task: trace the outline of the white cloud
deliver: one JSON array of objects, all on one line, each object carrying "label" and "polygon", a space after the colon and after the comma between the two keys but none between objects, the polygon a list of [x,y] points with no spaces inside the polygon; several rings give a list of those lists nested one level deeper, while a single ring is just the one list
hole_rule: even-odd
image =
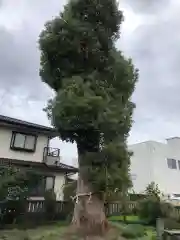
[{"label": "white cloud", "polygon": [[[134,63],[140,70],[140,78],[135,92],[133,98],[137,106],[134,115],[135,122],[133,126],[129,140],[131,142],[142,141],[150,139],[159,140],[171,136],[180,134],[179,120],[180,116],[179,105],[180,99],[179,94],[180,82],[179,84],[180,72],[179,68],[180,50],[179,44],[180,36],[180,31],[179,27],[180,21],[179,12],[180,2],[176,0],[154,0],[150,1],[142,0],[122,0],[119,5],[124,12],[125,20],[121,29],[121,39],[117,44],[124,52],[125,56],[132,56]],[[38,75],[39,65],[39,52],[37,46],[38,35],[42,29],[45,22],[55,16],[62,10],[66,0],[52,0],[51,2],[47,0],[20,0],[16,1],[8,0],[3,0],[0,9],[0,58],[2,62],[0,66],[0,113],[47,125],[49,124],[45,113],[41,110],[46,104],[48,98],[52,95],[52,91],[47,87],[42,84]],[[76,146],[54,140],[53,146],[60,147],[64,161],[71,163],[76,155]]]}]

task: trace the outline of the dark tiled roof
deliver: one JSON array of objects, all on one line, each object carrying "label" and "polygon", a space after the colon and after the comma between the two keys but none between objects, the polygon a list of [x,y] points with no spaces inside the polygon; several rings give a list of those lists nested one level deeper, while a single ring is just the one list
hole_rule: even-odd
[{"label": "dark tiled roof", "polygon": [[78,172],[78,169],[68,165],[61,163],[60,162],[58,166],[48,165],[43,162],[39,162],[27,161],[14,159],[4,158],[0,158],[0,165],[11,165],[26,167],[30,167],[46,171],[59,172],[74,173]]},{"label": "dark tiled roof", "polygon": [[29,127],[41,130],[48,131],[56,131],[53,127],[49,127],[33,123],[18,119],[2,115],[0,115],[0,124],[1,122],[3,123],[7,123],[17,125]]}]

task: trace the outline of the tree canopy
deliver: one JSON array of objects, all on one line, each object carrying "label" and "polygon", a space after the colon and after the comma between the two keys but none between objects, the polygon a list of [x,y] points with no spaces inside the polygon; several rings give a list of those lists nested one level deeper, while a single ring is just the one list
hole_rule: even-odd
[{"label": "tree canopy", "polygon": [[39,43],[41,54],[41,61],[40,74],[42,81],[49,85],[56,93],[54,99],[49,100],[46,110],[48,115],[59,132],[61,139],[70,142],[76,142],[80,158],[79,163],[80,171],[86,181],[92,185],[94,190],[101,191],[113,191],[117,188],[120,189],[123,181],[128,185],[130,182],[128,173],[130,161],[130,154],[127,149],[127,139],[132,123],[132,114],[135,106],[131,99],[138,76],[138,71],[134,66],[131,59],[125,58],[120,50],[116,48],[116,43],[120,36],[120,26],[123,20],[123,14],[118,8],[118,3],[114,0],[71,0],[67,4],[62,12],[55,18],[45,24],[45,29],[40,33]]}]

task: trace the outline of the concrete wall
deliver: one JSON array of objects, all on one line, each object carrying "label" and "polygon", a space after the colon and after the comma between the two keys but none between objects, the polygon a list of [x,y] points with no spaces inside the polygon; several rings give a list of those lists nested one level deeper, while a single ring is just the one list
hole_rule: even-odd
[{"label": "concrete wall", "polygon": [[176,161],[180,160],[180,138],[167,139],[167,143],[162,143],[153,141],[149,141],[142,143],[136,144],[129,146],[129,149],[134,151],[134,155],[131,159],[131,173],[137,175],[136,180],[133,180],[134,192],[140,192],[145,189],[148,184],[153,181],[157,184],[162,192],[166,194],[180,193],[180,170],[177,161],[177,169],[172,169],[168,168],[167,162],[167,158],[171,158],[176,160]]},{"label": "concrete wall", "polygon": [[136,144],[129,146],[129,150],[133,152],[133,156],[131,158],[131,173],[133,184],[133,189],[134,191],[139,193],[144,191],[146,187],[153,179],[153,168],[152,149],[152,145],[149,141],[147,145],[146,142],[142,143]]},{"label": "concrete wall", "polygon": [[[178,164],[178,160],[180,160],[180,140],[179,138],[175,139],[173,137],[172,142],[170,138],[166,144],[162,144],[161,146],[157,144],[156,145],[156,151],[154,154],[155,163],[154,166],[154,177],[155,181],[159,186],[162,191],[166,194],[176,194],[180,193],[180,170]],[[168,168],[167,159],[167,158],[171,158],[176,160],[177,162],[177,169],[172,169]]]},{"label": "concrete wall", "polygon": [[43,155],[44,147],[47,147],[48,137],[43,135],[39,135],[37,139],[36,151],[33,153],[17,151],[10,149],[10,146],[12,134],[12,130],[5,128],[0,127],[0,157],[5,158],[10,158],[20,160],[33,161],[42,162],[43,158]]}]

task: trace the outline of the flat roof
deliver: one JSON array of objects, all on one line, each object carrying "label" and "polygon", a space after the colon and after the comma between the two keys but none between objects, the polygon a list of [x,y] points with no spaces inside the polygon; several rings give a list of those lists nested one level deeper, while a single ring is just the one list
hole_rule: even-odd
[{"label": "flat roof", "polygon": [[167,140],[180,139],[180,137],[175,136],[175,137],[166,138],[166,140]]}]

